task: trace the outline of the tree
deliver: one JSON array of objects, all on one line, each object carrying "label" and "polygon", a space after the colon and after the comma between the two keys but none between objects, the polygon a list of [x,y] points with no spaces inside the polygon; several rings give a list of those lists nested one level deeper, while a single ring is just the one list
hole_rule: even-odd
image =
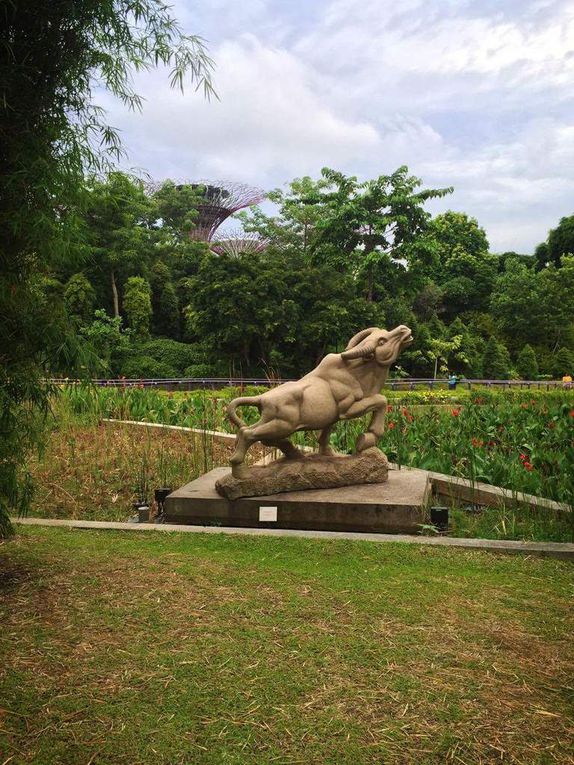
[{"label": "tree", "polygon": [[500,380],[508,379],[510,370],[510,357],[505,345],[498,341],[495,337],[491,337],[486,346],[482,362],[483,372],[485,379]]},{"label": "tree", "polygon": [[524,345],[517,358],[516,362],[516,366],[518,373],[523,380],[535,380],[538,375],[538,362],[533,348],[528,344]]},{"label": "tree", "polygon": [[161,220],[163,225],[177,241],[186,241],[189,237],[189,232],[194,228],[198,215],[197,207],[204,199],[201,189],[205,188],[186,184],[177,184],[170,180],[165,180],[153,194],[153,198],[158,216]]},{"label": "tree", "polygon": [[90,344],[101,363],[101,367],[108,373],[112,370],[114,354],[121,356],[127,349],[129,345],[129,333],[122,331],[122,317],[110,317],[103,309],[99,309],[94,312],[94,319],[92,323],[80,329],[80,333]]},{"label": "tree", "polygon": [[547,242],[543,242],[538,245],[535,249],[534,255],[535,263],[536,270],[541,270],[547,266],[550,260],[548,246]]},{"label": "tree", "polygon": [[324,213],[324,209],[321,205],[321,192],[329,187],[329,181],[324,177],[316,180],[306,177],[293,179],[288,185],[288,190],[276,189],[266,195],[267,199],[278,207],[278,215],[265,214],[258,205],[247,211],[240,212],[237,216],[247,233],[257,233],[264,240],[269,241],[272,252],[279,251],[284,254],[295,253],[308,259],[317,233],[317,225]]},{"label": "tree", "polygon": [[537,267],[540,271],[548,265],[554,265],[556,268],[560,268],[562,264],[562,258],[567,255],[574,255],[574,214],[561,218],[557,228],[550,230],[546,241],[538,245],[535,251],[535,258],[537,262]]},{"label": "tree", "polygon": [[185,36],[161,0],[115,0],[109,3],[84,0],[13,0],[2,7],[3,41],[0,51],[0,312],[3,318],[0,328],[0,424],[3,435],[0,446],[0,534],[8,530],[7,514],[10,508],[25,511],[30,495],[21,468],[31,447],[37,443],[52,390],[44,381],[46,371],[66,360],[69,368],[80,367],[79,344],[63,319],[64,313],[52,305],[48,308],[38,298],[40,275],[69,260],[78,234],[78,211],[82,202],[82,184],[85,171],[100,171],[121,152],[117,134],[106,123],[99,108],[92,103],[92,85],[96,81],[134,109],[141,107],[141,100],[131,86],[131,71],[161,64],[170,65],[172,85],[181,86],[186,72],[210,95],[210,63],[200,38]]},{"label": "tree", "polygon": [[561,347],[556,354],[552,362],[552,374],[554,378],[559,379],[567,374],[574,375],[574,351],[564,347]]},{"label": "tree", "polygon": [[450,210],[442,214],[437,215],[432,221],[429,227],[428,236],[432,238],[436,244],[438,259],[442,262],[450,257],[457,248],[475,258],[489,252],[489,243],[484,229],[480,227],[477,220],[464,213],[456,212]]},{"label": "tree", "polygon": [[500,274],[514,266],[508,264],[519,263],[529,268],[533,268],[536,267],[536,257],[531,255],[522,254],[512,251],[507,251],[497,255],[498,262],[497,269]]},{"label": "tree", "polygon": [[129,326],[136,338],[142,339],[149,337],[149,332],[152,313],[151,294],[149,283],[143,277],[129,277],[126,283],[124,294],[124,308]]},{"label": "tree", "polygon": [[448,372],[450,364],[449,360],[454,356],[456,360],[462,363],[467,363],[468,359],[461,353],[462,335],[456,335],[449,339],[435,337],[430,339],[427,355],[434,364],[433,376],[436,380],[438,370],[444,373]]},{"label": "tree", "polygon": [[427,321],[438,314],[442,310],[443,290],[432,281],[428,281],[415,296],[413,302],[413,309],[418,318],[423,321]]},{"label": "tree", "polygon": [[562,255],[560,268],[551,264],[537,275],[537,296],[545,340],[545,344],[554,352],[558,347],[563,346],[574,348],[574,319],[572,308],[574,293],[574,255]]},{"label": "tree", "polygon": [[151,225],[154,213],[150,200],[145,196],[143,182],[115,170],[103,180],[93,179],[89,183],[84,216],[87,239],[87,258],[94,266],[96,274],[103,278],[102,294],[110,297],[114,316],[120,316],[120,287],[131,274],[144,272],[154,252],[154,240]]},{"label": "tree", "polygon": [[169,267],[162,260],[157,260],[150,273],[150,284],[152,292],[152,306],[153,310],[152,327],[154,334],[177,339],[180,331],[180,314],[178,297],[172,281]]},{"label": "tree", "polygon": [[574,215],[561,218],[558,226],[550,231],[547,240],[549,260],[558,268],[561,266],[563,256],[568,255],[574,255]]},{"label": "tree", "polygon": [[71,276],[65,287],[63,296],[67,311],[70,316],[75,318],[81,324],[86,324],[93,314],[94,306],[96,295],[91,283],[83,273],[78,273]]},{"label": "tree", "polygon": [[375,307],[357,295],[356,287],[351,278],[326,267],[312,266],[300,256],[290,255],[283,258],[269,258],[263,253],[253,253],[248,256],[208,255],[203,261],[197,278],[192,280],[189,291],[190,301],[186,311],[188,340],[203,343],[211,349],[211,354],[225,363],[226,373],[260,374],[270,372],[286,376],[303,373],[312,368],[328,349],[342,348],[359,327],[373,325],[382,320]]},{"label": "tree", "polygon": [[463,213],[449,211],[432,219],[426,237],[430,242],[430,247],[434,253],[434,261],[430,272],[443,291],[443,304],[446,320],[451,320],[463,312],[471,310],[483,310],[487,305],[497,272],[497,258],[488,252],[488,241],[485,233],[476,220]]},{"label": "tree", "polygon": [[545,318],[541,309],[538,276],[535,272],[520,265],[516,265],[497,277],[490,301],[490,309],[497,327],[505,336],[510,339],[515,347],[521,347],[526,343],[543,343],[547,338],[545,323]]},{"label": "tree", "polygon": [[382,175],[375,179],[359,183],[356,177],[348,176],[328,168],[322,169],[322,175],[329,185],[325,190],[320,191],[315,202],[326,211],[316,222],[317,235],[312,245],[312,253],[315,261],[342,267],[351,272],[355,271],[366,279],[366,299],[373,302],[375,274],[377,268],[386,263],[411,258],[417,238],[424,232],[431,216],[424,208],[424,203],[430,199],[442,197],[452,192],[452,188],[417,190],[421,183],[420,179],[409,175],[407,166],[403,166],[390,175]]}]

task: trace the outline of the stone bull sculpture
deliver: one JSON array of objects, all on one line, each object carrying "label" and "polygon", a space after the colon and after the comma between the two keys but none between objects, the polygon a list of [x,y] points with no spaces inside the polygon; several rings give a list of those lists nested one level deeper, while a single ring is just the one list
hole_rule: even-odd
[{"label": "stone bull sculpture", "polygon": [[[243,478],[247,469],[243,463],[248,449],[257,442],[280,449],[288,460],[304,456],[288,439],[296,431],[319,430],[319,454],[324,455],[334,454],[329,446],[330,434],[336,422],[360,417],[373,412],[367,431],[359,436],[356,445],[356,452],[362,452],[374,446],[383,433],[387,401],[380,391],[386,380],[390,367],[396,360],[402,349],[412,341],[411,329],[402,325],[391,331],[373,327],[361,331],[350,340],[345,351],[339,354],[328,354],[317,367],[299,380],[285,383],[258,396],[236,398],[228,405],[228,416],[239,429],[234,453],[231,459],[232,473],[235,478]],[[254,425],[246,425],[235,412],[239,406],[256,406],[260,412],[260,418]]]}]

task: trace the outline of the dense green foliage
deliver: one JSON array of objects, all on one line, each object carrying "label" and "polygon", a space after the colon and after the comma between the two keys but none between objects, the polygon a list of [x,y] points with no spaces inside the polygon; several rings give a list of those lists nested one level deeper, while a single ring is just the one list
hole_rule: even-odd
[{"label": "dense green foliage", "polygon": [[[567,255],[567,219],[549,235],[547,250],[560,232],[561,255],[540,267],[540,259],[515,253],[491,254],[484,230],[467,214],[450,211],[433,217],[423,208],[427,200],[447,194],[451,189],[420,189],[420,182],[404,169],[363,183],[326,168],[318,180],[305,177],[267,195],[278,208],[273,216],[256,207],[238,215],[246,231],[266,241],[264,250],[236,255],[212,253],[207,243],[190,240],[202,189],[166,181],[145,189],[141,182],[120,173],[88,182],[83,246],[88,255],[80,272],[70,263],[50,273],[54,286],[62,284],[68,309],[85,337],[101,339],[103,317],[85,318],[94,306],[122,319],[117,329],[124,339],[109,351],[98,352],[108,375],[130,377],[195,376],[229,376],[288,377],[305,373],[327,352],[341,349],[360,326],[406,324],[413,328],[415,343],[401,357],[396,374],[429,377],[452,372],[468,377],[535,379],[557,377],[573,371],[574,327],[570,308],[574,294],[574,256]],[[187,364],[163,359],[162,344],[171,349],[180,342]],[[145,348],[149,335],[156,340],[153,353]]]},{"label": "dense green foliage", "polygon": [[[30,448],[39,442],[51,388],[43,380],[48,372],[86,373],[90,362],[74,330],[86,320],[94,305],[94,288],[88,275],[78,276],[91,253],[89,211],[95,197],[84,181],[86,173],[102,172],[120,152],[118,137],[91,99],[94,81],[130,106],[137,109],[142,101],[132,89],[131,72],[160,64],[171,67],[172,84],[181,86],[186,71],[210,93],[209,71],[211,66],[200,38],[184,36],[167,7],[159,0],[12,0],[1,5],[2,43],[0,54],[0,372],[0,535],[6,531],[9,508],[26,509],[30,493],[21,467]],[[90,225],[112,233],[112,246],[101,253],[112,279],[111,268],[129,258],[121,234],[133,215],[134,199],[123,207],[127,214],[106,222],[93,218]],[[124,189],[131,195],[133,184],[122,181]],[[101,294],[96,291],[96,307],[101,306]],[[115,206],[119,194],[110,191]],[[53,277],[65,273],[64,281]]]}]

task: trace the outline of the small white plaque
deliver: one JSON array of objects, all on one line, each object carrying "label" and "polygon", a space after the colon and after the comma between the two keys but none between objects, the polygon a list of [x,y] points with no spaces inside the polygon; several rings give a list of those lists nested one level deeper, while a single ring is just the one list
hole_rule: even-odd
[{"label": "small white plaque", "polygon": [[270,522],[277,522],[277,506],[259,506],[259,521]]}]

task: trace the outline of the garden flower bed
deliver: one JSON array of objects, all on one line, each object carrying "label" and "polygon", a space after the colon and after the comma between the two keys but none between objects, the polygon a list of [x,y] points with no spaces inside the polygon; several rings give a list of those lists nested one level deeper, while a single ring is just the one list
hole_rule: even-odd
[{"label": "garden flower bed", "polygon": [[[475,391],[461,399],[450,396],[452,404],[418,392],[389,395],[387,430],[380,444],[393,462],[489,483],[518,492],[528,493],[574,505],[574,390],[491,392],[485,389]],[[64,390],[61,406],[66,418],[95,420],[106,417],[129,420],[136,420],[222,431],[233,431],[224,411],[228,400],[239,394],[239,390],[208,391],[185,394],[172,394],[133,388],[96,390],[70,387]],[[366,426],[362,420],[339,423],[332,437],[333,445],[342,451],[351,451],[357,435]],[[257,418],[257,409],[244,408],[241,415],[250,423]],[[314,439],[311,434],[306,442],[313,445]],[[258,391],[254,389],[245,391],[246,396]],[[422,408],[424,400],[433,405]]]},{"label": "garden flower bed", "polygon": [[[55,404],[56,421],[44,455],[31,464],[37,488],[31,510],[35,516],[96,520],[127,520],[134,514],[133,502],[144,493],[149,501],[155,488],[166,486],[178,487],[216,466],[227,465],[232,447],[218,442],[207,434],[193,436],[184,432],[101,423],[103,416],[216,430],[231,430],[225,415],[225,404],[237,391],[178,395],[138,389],[104,390],[69,388]],[[380,444],[393,462],[500,486],[517,493],[524,492],[572,505],[574,488],[574,398],[568,392],[557,391],[529,397],[485,392],[476,393],[464,403],[423,406],[418,396],[414,404],[390,402],[386,432]],[[479,509],[460,503],[450,508],[451,534],[460,536],[566,542],[574,539],[574,514],[539,508],[515,506]],[[358,420],[340,424],[331,439],[336,448],[350,452],[365,423]],[[247,419],[257,417],[256,409],[243,409]],[[307,434],[307,445],[314,445],[314,434]],[[262,454],[254,448],[252,460]]]}]

